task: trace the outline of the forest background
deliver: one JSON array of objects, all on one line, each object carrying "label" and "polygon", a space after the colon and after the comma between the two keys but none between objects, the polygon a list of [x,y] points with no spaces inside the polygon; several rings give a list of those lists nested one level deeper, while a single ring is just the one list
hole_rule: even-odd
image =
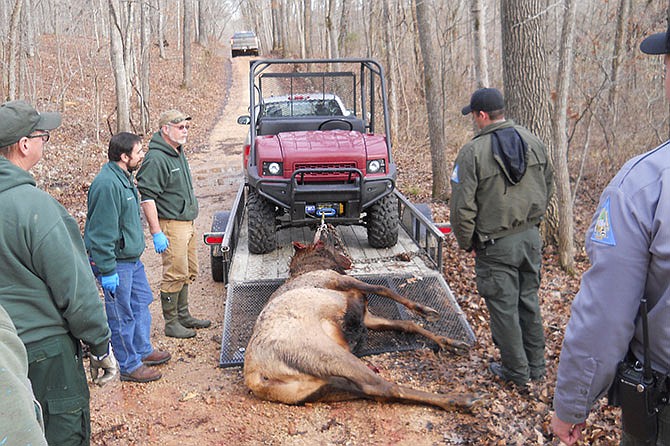
[{"label": "forest background", "polygon": [[[582,241],[601,191],[624,161],[667,140],[670,124],[668,103],[664,96],[662,58],[642,55],[637,48],[644,35],[666,29],[668,3],[643,0],[367,0],[0,0],[0,94],[5,100],[26,99],[42,110],[61,110],[65,119],[42,163],[33,170],[39,185],[56,197],[82,222],[88,185],[104,160],[109,135],[123,129],[149,136],[162,109],[196,104],[206,88],[225,93],[224,86],[203,83],[212,79],[201,67],[228,51],[228,38],[236,30],[253,29],[260,37],[262,57],[373,57],[380,61],[386,70],[394,151],[400,167],[399,188],[414,201],[430,201],[436,219],[447,221],[448,177],[458,149],[473,136],[472,121],[459,113],[478,86],[494,86],[503,90],[508,101],[508,116],[542,135],[558,168],[559,199],[548,219],[554,221],[545,255],[552,267],[559,266],[574,281],[587,266]],[[472,264],[451,244],[448,255],[454,268],[445,272],[459,295],[473,295]],[[218,103],[193,111],[203,129],[217,120]],[[564,322],[575,290],[568,286],[557,300]],[[166,84],[165,69],[173,70]],[[561,347],[559,334],[552,345]]]}]

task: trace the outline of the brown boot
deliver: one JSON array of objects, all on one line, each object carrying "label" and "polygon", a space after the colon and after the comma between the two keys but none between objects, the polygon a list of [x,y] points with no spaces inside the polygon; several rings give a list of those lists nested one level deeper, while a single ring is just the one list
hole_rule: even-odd
[{"label": "brown boot", "polygon": [[188,306],[188,285],[184,285],[179,293],[178,300],[178,319],[180,324],[185,327],[198,329],[202,328],[206,328],[211,325],[211,321],[198,319],[191,316]]},{"label": "brown boot", "polygon": [[129,374],[121,374],[120,379],[122,381],[128,381],[133,382],[144,383],[154,381],[160,379],[162,376],[162,374],[156,370],[149,367],[143,364],[140,367]]},{"label": "brown boot", "polygon": [[152,366],[159,365],[165,363],[171,359],[171,355],[169,352],[165,351],[158,350],[154,350],[151,354],[142,359],[142,361],[145,365]]},{"label": "brown boot", "polygon": [[190,338],[196,335],[195,331],[180,324],[178,320],[177,308],[179,293],[175,292],[169,293],[161,292],[161,301],[164,319],[165,321],[165,335],[170,337],[181,338]]}]

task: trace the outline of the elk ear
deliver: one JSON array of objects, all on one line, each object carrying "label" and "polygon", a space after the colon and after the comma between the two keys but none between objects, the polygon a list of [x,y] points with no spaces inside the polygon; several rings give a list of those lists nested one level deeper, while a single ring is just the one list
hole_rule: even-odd
[{"label": "elk ear", "polygon": [[346,270],[351,269],[352,265],[352,263],[350,259],[346,256],[338,253],[337,255],[336,253],[336,261],[339,266]]},{"label": "elk ear", "polygon": [[307,245],[304,244],[300,242],[294,241],[293,244],[295,252],[297,252],[303,250],[307,248]]}]

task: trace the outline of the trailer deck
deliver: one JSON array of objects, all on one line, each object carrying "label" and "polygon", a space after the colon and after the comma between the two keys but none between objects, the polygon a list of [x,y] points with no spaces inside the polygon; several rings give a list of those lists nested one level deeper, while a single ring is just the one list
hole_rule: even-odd
[{"label": "trailer deck", "polygon": [[[405,297],[433,308],[440,313],[441,318],[434,322],[429,322],[411,313],[403,306],[374,294],[369,296],[369,310],[376,315],[391,319],[413,320],[437,334],[474,344],[475,336],[441,272],[442,236],[429,219],[420,213],[403,195],[396,191],[399,201],[402,228],[399,232],[398,242],[393,248],[379,249],[369,247],[365,227],[344,225],[336,227],[354,264],[348,274],[366,282],[389,287]],[[227,293],[220,362],[221,367],[241,366],[244,360],[244,352],[257,318],[270,296],[288,277],[288,263],[293,252],[292,241],[308,243],[313,241],[314,229],[307,227],[285,228],[278,231],[278,248],[269,254],[250,254],[246,242],[247,233],[246,214],[244,206],[244,186],[241,186],[226,225],[221,251],[226,267]],[[393,351],[402,351],[423,348],[437,348],[433,342],[415,335],[393,332],[377,332],[369,331],[367,344],[361,350],[354,353],[360,356]]]}]

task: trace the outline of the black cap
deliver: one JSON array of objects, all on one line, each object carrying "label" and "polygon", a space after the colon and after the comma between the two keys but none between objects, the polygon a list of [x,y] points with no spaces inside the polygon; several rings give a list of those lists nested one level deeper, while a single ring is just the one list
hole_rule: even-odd
[{"label": "black cap", "polygon": [[462,114],[467,115],[473,111],[482,111],[489,112],[504,109],[504,101],[502,93],[497,88],[481,88],[472,94],[469,105],[462,108]]},{"label": "black cap", "polygon": [[666,54],[670,54],[670,23],[666,32],[656,33],[645,38],[640,45],[640,49],[643,53],[655,55]]}]

